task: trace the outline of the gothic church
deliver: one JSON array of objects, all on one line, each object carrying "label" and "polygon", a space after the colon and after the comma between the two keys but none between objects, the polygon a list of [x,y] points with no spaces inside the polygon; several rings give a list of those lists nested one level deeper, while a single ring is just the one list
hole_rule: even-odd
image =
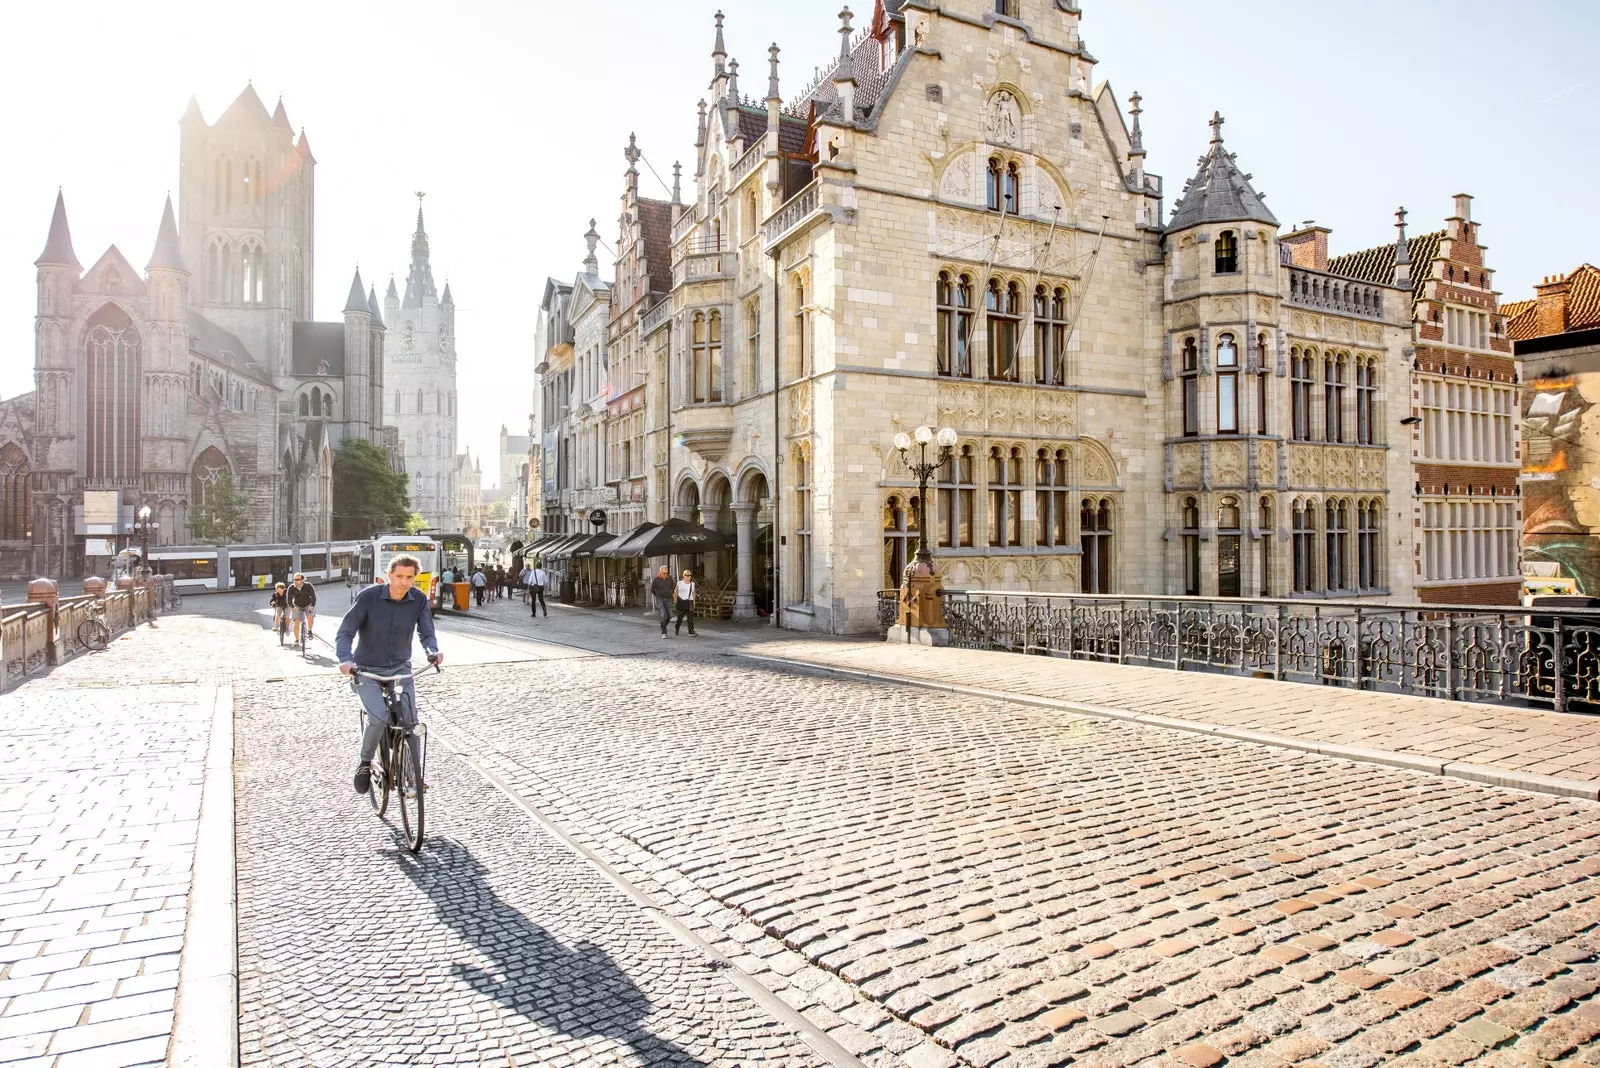
[{"label": "gothic church", "polygon": [[318,541],[331,537],[333,453],[346,437],[362,437],[388,450],[392,466],[404,468],[395,430],[383,426],[385,330],[375,291],[365,287],[357,270],[340,323],[312,321],[315,160],[303,129],[297,137],[280,102],[270,114],[249,85],[214,124],[207,124],[194,99],[182,117],[178,211],[169,198],[143,275],[112,245],[85,272],[74,254],[63,195],[58,196],[37,275],[35,391],[0,404],[0,573],[76,577],[106,565],[100,556],[125,544],[135,513],[148,504],[158,525],[151,544],[192,544],[190,509],[204,501],[224,468],[248,501],[248,542]]}]

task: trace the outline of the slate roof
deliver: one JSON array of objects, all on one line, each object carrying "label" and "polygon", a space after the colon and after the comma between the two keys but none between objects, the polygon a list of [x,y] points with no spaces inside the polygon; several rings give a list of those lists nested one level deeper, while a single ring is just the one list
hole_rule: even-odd
[{"label": "slate roof", "polygon": [[[1333,274],[1375,284],[1393,285],[1396,254],[1396,246],[1392,242],[1371,248],[1330,258],[1328,271]],[[1411,273],[1413,285],[1413,302],[1422,298],[1424,284],[1431,275],[1431,264],[1438,257],[1441,242],[1447,234],[1444,230],[1408,237],[1408,249],[1411,260]]]},{"label": "slate roof", "polygon": [[35,262],[35,266],[54,265],[69,266],[81,272],[81,266],[73,251],[64,202],[64,194],[58,190],[58,196],[55,205],[46,245],[40,256]]},{"label": "slate roof", "polygon": [[670,255],[671,242],[670,238],[672,205],[666,202],[640,198],[638,202],[641,236],[649,268],[649,291],[667,293],[672,289]]},{"label": "slate roof", "polygon": [[185,270],[170,194],[166,201],[155,247],[146,269],[158,269]]},{"label": "slate roof", "polygon": [[1173,231],[1208,222],[1257,221],[1277,226],[1277,220],[1250,184],[1247,176],[1237,168],[1233,154],[1227,152],[1220,134],[1221,118],[1214,120],[1214,132],[1208,153],[1200,158],[1197,171],[1176,203],[1168,230]]},{"label": "slate roof", "polygon": [[[851,70],[855,80],[854,105],[855,113],[854,120],[864,120],[876,105],[890,79],[893,69],[881,70],[880,45],[876,38],[866,33],[851,48]],[[832,111],[837,111],[838,96],[833,77],[838,65],[836,60],[821,74],[821,80],[789,109],[803,114],[811,105],[819,118]],[[897,62],[911,53],[909,49]],[[780,140],[783,131],[780,124]]]},{"label": "slate roof", "polygon": [[314,376],[318,374],[320,364],[326,361],[328,376],[341,376],[345,373],[344,323],[310,322],[295,322],[292,327],[291,373],[298,376]]},{"label": "slate roof", "polygon": [[[1563,333],[1600,328],[1600,268],[1585,263],[1564,277],[1570,286],[1566,306],[1566,325]],[[1535,311],[1537,299],[1503,303],[1500,308],[1507,321],[1507,333],[1514,342],[1542,336],[1538,330]]]},{"label": "slate roof", "polygon": [[271,383],[271,378],[265,369],[251,357],[247,348],[237,336],[207,319],[197,311],[186,310],[185,323],[189,336],[190,349],[230,369],[265,383]]}]

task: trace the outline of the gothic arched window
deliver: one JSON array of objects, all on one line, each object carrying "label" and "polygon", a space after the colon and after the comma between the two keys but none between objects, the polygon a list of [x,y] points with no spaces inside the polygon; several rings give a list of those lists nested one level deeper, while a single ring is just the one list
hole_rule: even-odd
[{"label": "gothic arched window", "polygon": [[1219,234],[1215,244],[1215,252],[1214,273],[1219,274],[1237,273],[1238,267],[1238,249],[1236,236],[1232,230],[1225,230]]},{"label": "gothic arched window", "polygon": [[301,394],[298,403],[298,413],[301,417],[305,417],[310,414],[309,407],[309,399],[307,394]]},{"label": "gothic arched window", "polygon": [[333,418],[333,394],[330,392],[323,396],[322,403],[322,413],[325,418]]},{"label": "gothic arched window", "polygon": [[229,303],[234,299],[233,286],[233,252],[227,242],[219,238],[212,241],[208,249],[206,259],[206,292],[208,301],[215,303]]},{"label": "gothic arched window", "polygon": [[1004,201],[1002,197],[1003,169],[999,157],[992,157],[988,160],[986,176],[986,206],[989,211],[1004,211]]},{"label": "gothic arched window", "polygon": [[29,518],[29,463],[25,452],[16,443],[7,443],[0,451],[0,540],[23,541],[31,537]]},{"label": "gothic arched window", "polygon": [[121,309],[108,303],[90,319],[87,340],[87,450],[86,473],[89,478],[133,478],[139,475],[140,361],[140,338],[132,322]]},{"label": "gothic arched window", "polygon": [[264,304],[265,294],[265,259],[264,250],[260,243],[255,241],[247,241],[241,251],[241,301],[246,304]]}]

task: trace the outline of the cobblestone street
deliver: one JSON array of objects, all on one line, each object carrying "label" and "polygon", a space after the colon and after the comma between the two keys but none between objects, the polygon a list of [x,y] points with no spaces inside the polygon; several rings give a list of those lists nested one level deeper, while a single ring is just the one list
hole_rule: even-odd
[{"label": "cobblestone street", "polygon": [[[1597,804],[1009,702],[828,675],[743,656],[773,647],[762,630],[704,627],[702,638],[661,641],[644,619],[557,607],[536,625],[506,602],[439,624],[449,667],[418,682],[430,743],[429,842],[416,858],[351,789],[357,708],[323,648],[312,661],[278,649],[252,597],[211,597],[25,689],[92,692],[95,673],[171,687],[181,671],[196,689],[227,680],[235,689],[241,1059],[247,1065],[465,1064],[954,1065],[1149,1064],[1171,1065],[1600,1064]],[[816,643],[848,660],[859,668],[868,646]],[[162,660],[162,646],[183,650],[182,666]],[[997,672],[1020,662],[994,653]]]}]

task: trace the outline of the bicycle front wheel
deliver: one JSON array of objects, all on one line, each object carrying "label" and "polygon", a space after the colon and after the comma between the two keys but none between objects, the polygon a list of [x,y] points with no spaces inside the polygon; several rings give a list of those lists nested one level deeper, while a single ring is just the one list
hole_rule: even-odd
[{"label": "bicycle front wheel", "polygon": [[96,651],[104,650],[109,645],[110,633],[108,626],[98,619],[87,619],[81,622],[77,630],[77,636],[79,643],[89,650]]},{"label": "bicycle front wheel", "polygon": [[392,779],[391,770],[390,742],[385,731],[385,737],[380,741],[371,770],[371,775],[368,796],[369,802],[375,813],[381,817],[386,813]]},{"label": "bicycle front wheel", "polygon": [[420,739],[408,733],[395,748],[396,762],[395,783],[407,847],[414,853],[420,851],[424,836],[424,818],[425,792],[422,771]]}]

